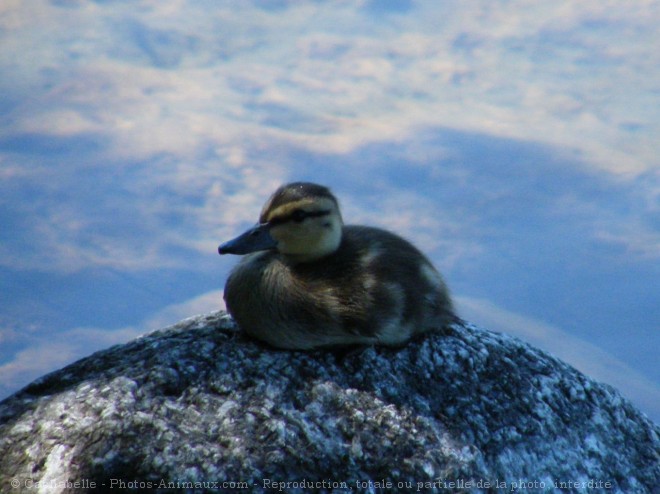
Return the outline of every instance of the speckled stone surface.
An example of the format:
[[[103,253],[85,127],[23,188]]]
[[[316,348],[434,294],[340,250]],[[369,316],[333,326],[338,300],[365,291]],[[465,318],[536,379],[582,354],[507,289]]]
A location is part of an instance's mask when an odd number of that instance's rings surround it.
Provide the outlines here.
[[[122,345],[95,354],[44,377],[0,403],[0,492],[90,492],[113,489],[140,492],[233,492],[237,491],[408,492],[496,492],[500,490],[527,492],[594,492],[655,493],[660,481],[660,429],[609,386],[596,383],[564,363],[516,339],[459,323],[446,332],[416,340],[401,349],[377,348],[336,351],[294,352],[273,350],[245,338],[225,313],[218,312],[195,317]]]

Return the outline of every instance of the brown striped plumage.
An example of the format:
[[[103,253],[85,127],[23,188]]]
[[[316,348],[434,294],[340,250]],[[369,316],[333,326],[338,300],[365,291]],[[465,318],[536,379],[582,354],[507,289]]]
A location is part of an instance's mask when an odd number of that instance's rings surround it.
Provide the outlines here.
[[[280,187],[265,205],[260,217],[260,224],[239,237],[220,246],[219,253],[247,254],[230,274],[225,287],[225,299],[228,310],[240,327],[250,335],[279,348],[300,349],[357,344],[401,345],[416,334],[443,328],[454,318],[452,304],[445,283],[426,257],[406,240],[385,230],[363,226],[343,226],[337,201],[327,188],[318,185],[298,182]]]

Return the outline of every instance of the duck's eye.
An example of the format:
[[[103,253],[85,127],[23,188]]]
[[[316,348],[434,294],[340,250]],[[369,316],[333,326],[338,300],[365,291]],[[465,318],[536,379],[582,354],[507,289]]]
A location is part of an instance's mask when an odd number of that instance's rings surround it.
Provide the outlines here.
[[[280,225],[292,221],[296,223],[300,223],[309,218],[313,218],[325,216],[330,214],[330,210],[311,211],[307,211],[300,209],[296,209],[288,215],[271,218],[268,222],[269,226],[273,226]]]
[[[290,218],[292,220],[297,223],[301,223],[303,221],[308,217],[308,213],[300,209],[296,209],[291,213]]]

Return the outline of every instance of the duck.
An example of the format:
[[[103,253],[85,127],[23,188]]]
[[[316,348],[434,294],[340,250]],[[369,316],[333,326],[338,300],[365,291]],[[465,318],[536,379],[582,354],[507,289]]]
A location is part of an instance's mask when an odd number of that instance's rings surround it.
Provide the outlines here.
[[[265,203],[256,226],[217,247],[220,255],[232,254],[244,256],[230,273],[225,284],[224,297],[227,310],[242,332],[275,348],[293,350],[309,350],[327,347],[382,345],[395,347],[404,345],[415,336],[432,331],[440,331],[456,319],[452,301],[446,283],[425,255],[407,240],[392,232],[375,227],[344,224],[338,201],[328,187],[308,182],[294,182],[280,186]]]

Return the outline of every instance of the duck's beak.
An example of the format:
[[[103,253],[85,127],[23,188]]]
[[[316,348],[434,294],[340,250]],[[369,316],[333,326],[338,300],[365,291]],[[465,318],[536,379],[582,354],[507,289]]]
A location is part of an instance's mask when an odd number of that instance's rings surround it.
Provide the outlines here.
[[[220,245],[218,249],[219,254],[230,254],[243,255],[253,252],[274,249],[277,243],[269,233],[270,225],[267,223],[257,225],[236,238]]]

